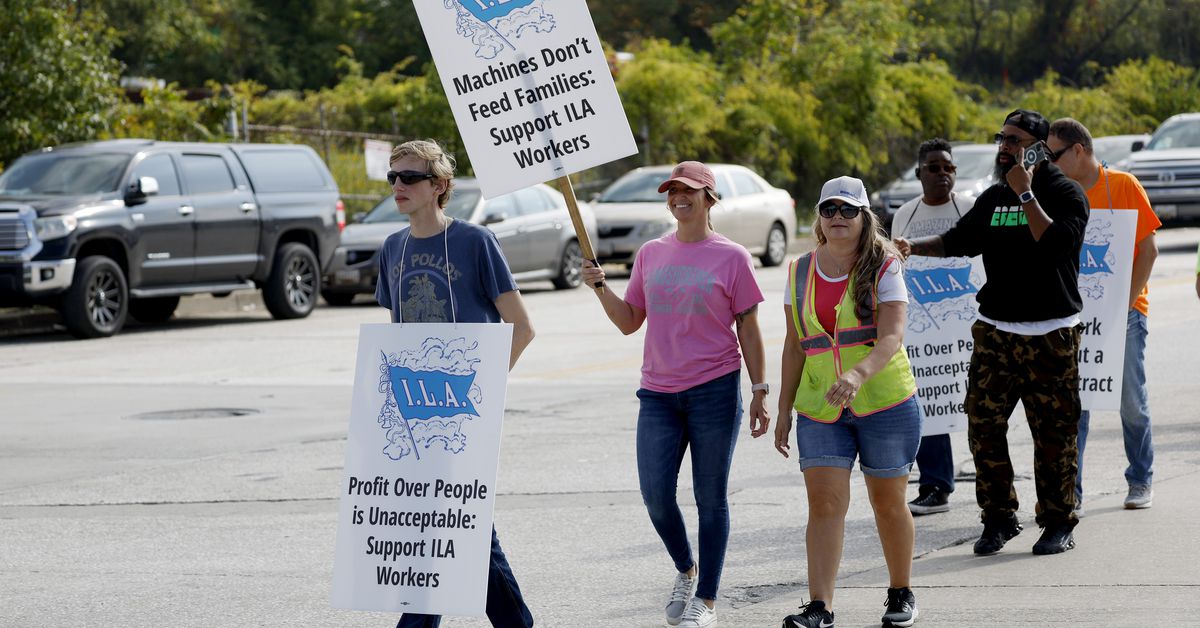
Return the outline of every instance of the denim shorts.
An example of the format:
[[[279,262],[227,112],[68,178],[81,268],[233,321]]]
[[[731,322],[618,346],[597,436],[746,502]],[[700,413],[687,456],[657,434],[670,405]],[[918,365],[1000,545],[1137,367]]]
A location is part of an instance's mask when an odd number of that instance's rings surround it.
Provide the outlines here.
[[[797,447],[801,470],[816,467],[832,467],[852,469],[856,457],[861,459],[860,467],[864,475],[885,478],[900,477],[908,474],[914,462],[920,441],[922,421],[915,395],[897,406],[862,417],[856,417],[846,408],[835,423],[822,423],[798,415],[795,420]]]

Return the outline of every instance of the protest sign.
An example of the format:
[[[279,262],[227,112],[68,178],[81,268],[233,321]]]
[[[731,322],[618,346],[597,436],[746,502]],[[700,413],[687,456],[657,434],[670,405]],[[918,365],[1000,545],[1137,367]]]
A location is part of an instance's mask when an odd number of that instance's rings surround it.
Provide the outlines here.
[[[341,483],[332,595],[333,606],[348,609],[484,616],[496,476],[513,327],[507,324],[424,323],[420,324],[373,324],[361,326],[344,475]]]
[[[413,0],[459,130],[484,195],[489,198],[628,156],[638,152],[603,50],[584,0]]]
[[[1083,329],[1079,359],[1081,404],[1084,410],[1119,410],[1120,403],[1126,332],[1137,216],[1137,210],[1094,209],[1090,213],[1080,259],[1079,289],[1083,304],[1081,318]]]

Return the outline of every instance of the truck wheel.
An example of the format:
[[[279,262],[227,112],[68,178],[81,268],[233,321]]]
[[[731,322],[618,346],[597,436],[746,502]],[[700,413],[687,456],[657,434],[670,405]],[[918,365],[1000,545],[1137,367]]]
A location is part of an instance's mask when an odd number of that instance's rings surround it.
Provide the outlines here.
[[[103,256],[93,256],[82,259],[77,265],[71,286],[63,297],[61,314],[68,331],[77,338],[91,338],[112,336],[122,328],[126,320],[129,304],[128,288],[125,276],[120,266],[111,259]]]
[[[321,295],[328,304],[332,306],[349,306],[354,299],[355,295],[354,293],[322,291]]]
[[[565,246],[558,264],[558,274],[551,281],[556,289],[573,289],[579,287],[582,283],[582,254],[580,245],[577,241],[572,239]]]
[[[274,318],[279,319],[303,318],[309,315],[314,307],[317,299],[319,280],[317,259],[308,247],[299,243],[287,243],[277,250],[270,275],[262,289],[264,303]]]
[[[163,297],[132,299],[129,306],[129,315],[136,320],[145,324],[162,324],[171,318],[180,301],[179,295],[169,297]]]
[[[787,237],[783,227],[778,223],[773,223],[767,235],[766,243],[764,252],[760,259],[764,267],[771,267],[780,265],[786,256],[787,250]]]

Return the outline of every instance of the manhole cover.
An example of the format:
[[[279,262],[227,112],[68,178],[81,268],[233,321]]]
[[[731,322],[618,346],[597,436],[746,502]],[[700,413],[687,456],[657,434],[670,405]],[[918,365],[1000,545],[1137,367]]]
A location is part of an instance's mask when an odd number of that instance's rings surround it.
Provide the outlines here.
[[[192,409],[184,409],[150,412],[133,415],[127,418],[138,420],[161,420],[165,421],[226,418],[246,416],[260,413],[260,410],[245,408],[194,408]]]

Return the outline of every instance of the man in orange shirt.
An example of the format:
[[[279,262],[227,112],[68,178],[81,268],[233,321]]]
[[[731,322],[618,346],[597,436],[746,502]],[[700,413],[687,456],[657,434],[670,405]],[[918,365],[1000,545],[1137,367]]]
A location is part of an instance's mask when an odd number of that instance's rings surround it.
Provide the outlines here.
[[[1153,450],[1145,371],[1145,354],[1148,310],[1147,283],[1158,252],[1153,232],[1161,225],[1141,184],[1130,174],[1112,169],[1097,159],[1093,152],[1092,138],[1086,127],[1072,118],[1062,118],[1051,124],[1047,142],[1051,159],[1066,175],[1085,188],[1091,209],[1132,209],[1138,211],[1131,282],[1120,413],[1128,466],[1125,475],[1129,488],[1124,504],[1126,509],[1149,508],[1152,504]],[[1089,421],[1089,411],[1081,412],[1078,442],[1078,474],[1075,487],[1077,508],[1081,508],[1083,456]]]

